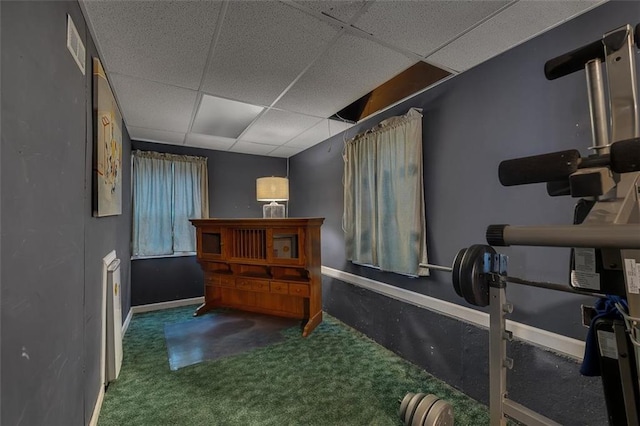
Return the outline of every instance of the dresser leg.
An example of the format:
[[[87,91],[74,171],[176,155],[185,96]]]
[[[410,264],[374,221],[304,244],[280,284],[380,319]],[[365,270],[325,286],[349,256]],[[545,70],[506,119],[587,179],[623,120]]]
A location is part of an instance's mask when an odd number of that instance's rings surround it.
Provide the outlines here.
[[[303,337],[307,337],[322,321],[322,311],[318,311],[314,316],[310,318],[304,327],[302,335]]]

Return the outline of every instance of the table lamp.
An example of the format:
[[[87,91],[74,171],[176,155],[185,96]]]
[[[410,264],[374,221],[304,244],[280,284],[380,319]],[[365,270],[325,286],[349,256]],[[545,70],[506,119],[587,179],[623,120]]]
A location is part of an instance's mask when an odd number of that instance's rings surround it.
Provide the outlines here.
[[[282,204],[278,204],[277,201],[288,201],[289,197],[289,184],[287,178],[277,177],[263,177],[256,180],[256,193],[258,201],[268,201],[271,203],[263,205],[263,218],[283,218],[286,216],[285,211],[285,206]]]

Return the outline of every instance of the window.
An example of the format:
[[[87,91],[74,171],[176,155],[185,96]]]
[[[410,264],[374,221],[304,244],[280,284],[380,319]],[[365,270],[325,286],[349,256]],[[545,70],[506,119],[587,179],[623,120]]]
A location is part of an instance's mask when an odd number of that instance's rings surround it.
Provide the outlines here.
[[[132,253],[134,257],[172,255],[196,251],[195,229],[188,220],[195,218],[205,218],[209,216],[207,162],[205,157],[184,156],[146,151],[134,151],[133,156],[133,170],[132,174],[133,198]]]
[[[418,264],[427,262],[426,235],[422,159],[422,114],[416,109],[411,109],[405,116],[388,118],[375,128],[362,134],[347,142],[344,151],[344,197],[343,228],[345,235],[347,259],[355,263],[376,267],[382,270],[414,276],[428,275],[428,270]]]

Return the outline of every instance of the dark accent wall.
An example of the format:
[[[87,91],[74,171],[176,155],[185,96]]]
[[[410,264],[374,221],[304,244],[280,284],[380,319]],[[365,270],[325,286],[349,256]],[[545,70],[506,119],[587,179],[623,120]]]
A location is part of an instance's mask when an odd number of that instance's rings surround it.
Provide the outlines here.
[[[2,129],[1,138],[1,248],[1,352],[2,424],[24,424],[81,425],[89,422],[100,388],[102,258],[114,248],[121,260],[123,316],[129,311],[130,236],[130,171],[123,167],[123,215],[101,218],[92,218],[91,194],[93,137],[92,132],[91,58],[96,52],[78,3],[61,2],[1,2]],[[86,47],[86,73],[84,77],[66,48],[66,29],[67,13],[71,16]],[[129,164],[130,142],[125,129],[123,133],[123,164]]]
[[[423,108],[423,150],[429,262],[449,266],[460,248],[486,243],[484,233],[488,225],[503,223],[518,225],[572,224],[574,200],[566,197],[550,198],[543,184],[504,188],[498,182],[498,164],[505,159],[576,148],[585,156],[592,142],[585,76],[583,71],[554,81],[545,80],[543,65],[549,59],[601,38],[603,33],[628,23],[635,24],[640,16],[640,2],[615,1],[607,3],[445,82],[385,112],[290,159],[291,198],[290,207],[292,215],[326,217],[322,231],[323,265],[473,308],[455,294],[449,273],[433,271],[428,278],[413,279],[350,264],[345,258],[344,239],[341,223],[343,204],[343,141],[391,116],[403,114],[411,107]],[[471,338],[462,322],[447,320],[431,321],[433,315],[397,302],[386,307],[384,298],[372,296],[368,291],[325,277],[324,309],[399,353],[404,354],[436,375],[482,401],[488,401],[488,377],[485,371],[473,380],[477,369],[487,364],[487,340]],[[513,285],[508,288],[508,298],[516,305],[512,320],[584,341],[586,330],[581,324],[580,305],[594,303],[591,298]],[[509,255],[509,274],[528,279],[567,283],[569,272],[569,249],[512,247],[498,250]],[[568,388],[566,394],[556,395],[534,405],[547,414],[574,424],[602,424],[604,406],[601,395],[585,394],[579,401]],[[545,355],[540,349],[531,349],[535,355],[516,357],[516,369],[529,369],[528,379],[514,384],[520,402],[538,401],[551,390],[535,377],[545,377],[551,373],[530,359]],[[579,378],[575,362],[557,357],[559,371],[572,371],[566,378],[579,389],[589,386],[600,387],[598,380]],[[563,389],[560,376],[551,375],[551,388]],[[416,327],[415,334],[407,334],[404,327]]]
[[[146,142],[132,141],[133,149],[207,157],[209,181],[210,217],[245,218],[262,217],[262,204],[256,200],[255,186],[257,177],[270,176],[287,176],[287,160],[283,158],[260,156]],[[132,260],[132,306],[136,306],[203,296],[203,276],[199,265],[193,256],[170,258],[142,259]]]

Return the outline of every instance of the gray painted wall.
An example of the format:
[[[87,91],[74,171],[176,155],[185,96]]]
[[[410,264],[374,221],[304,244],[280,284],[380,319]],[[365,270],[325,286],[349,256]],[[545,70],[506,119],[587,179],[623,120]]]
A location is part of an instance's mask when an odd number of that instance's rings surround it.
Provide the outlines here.
[[[505,159],[575,148],[587,156],[591,135],[585,77],[581,72],[553,81],[544,79],[543,67],[546,60],[601,38],[603,33],[627,23],[635,24],[640,16],[640,1],[608,3],[445,82],[385,112],[290,159],[291,193],[291,215],[326,217],[322,232],[323,265],[353,273],[461,305],[471,307],[456,295],[452,287],[450,274],[434,271],[429,278],[413,279],[353,265],[346,261],[341,223],[342,209],[343,141],[391,116],[403,114],[411,107],[423,108],[424,175],[429,258],[431,263],[450,265],[459,248],[485,242],[484,235],[487,226],[495,223],[528,224],[571,224],[573,216],[574,199],[547,197],[544,184],[504,188],[498,182],[498,164]],[[434,332],[435,326],[426,312],[410,310],[398,303],[383,309],[383,302],[366,291],[325,277],[324,309],[400,353],[404,354],[445,380],[482,401],[488,401],[488,378],[485,373],[476,383],[469,383],[465,375],[479,366],[486,365],[487,344],[467,345],[469,333],[460,330],[464,324],[440,320],[441,332]],[[511,286],[507,294],[516,307],[513,320],[578,339],[584,339],[587,330],[581,326],[580,304],[591,304],[593,299],[530,288]],[[509,274],[523,278],[568,283],[569,249],[513,247],[500,250],[510,256]],[[566,410],[549,399],[538,408],[569,423],[602,424],[604,406],[600,396],[586,394],[576,409]],[[520,398],[540,399],[536,394],[547,394],[548,390],[533,379],[518,384]],[[592,385],[598,387],[598,382],[577,377],[576,364],[558,357],[559,370],[571,372],[577,389]],[[549,373],[534,362],[531,366],[532,379]],[[403,327],[423,328],[417,340],[402,331]],[[557,396],[575,401],[574,394]],[[563,389],[558,376],[553,387]],[[593,407],[601,416],[592,416]]]
[[[100,387],[101,303],[102,257],[115,248],[122,261],[122,290],[123,316],[129,311],[130,172],[123,167],[123,215],[104,218],[93,218],[91,209],[92,149],[91,55],[96,53],[77,2],[1,2],[2,68],[1,190],[2,194],[1,229],[2,264],[1,277],[1,352],[2,424],[85,424],[89,421]],[[87,48],[86,76],[83,76],[66,48],[66,14],[71,16]],[[130,142],[125,130],[123,137],[123,164],[129,164]]]
[[[203,156],[208,158],[210,217],[243,218],[262,217],[262,203],[255,200],[255,183],[257,178],[265,176],[287,176],[287,160],[282,158],[251,155],[137,141],[133,141],[133,149],[188,155]],[[202,270],[193,257],[178,257],[176,258],[141,259],[132,261],[132,306],[142,305],[202,296],[204,295]]]
[[[113,249],[121,261],[121,285],[122,317],[124,321],[131,307],[131,251],[130,246],[131,224],[131,171],[130,167],[131,143],[128,133],[124,127],[123,132],[122,161],[122,215],[97,218],[90,214],[85,217],[85,347],[86,392],[85,418],[90,419],[100,384],[99,375],[101,323],[100,318],[100,296],[102,276],[102,259]],[[93,173],[92,164],[94,143],[88,142],[86,146],[85,165],[86,169],[85,180],[85,212],[92,212],[91,198]],[[87,37],[87,55],[99,56],[92,38]],[[87,80],[86,92],[88,105],[90,105],[92,85],[91,81]],[[93,125],[87,125],[86,141],[93,141]],[[93,111],[87,107],[87,123],[92,123]]]

